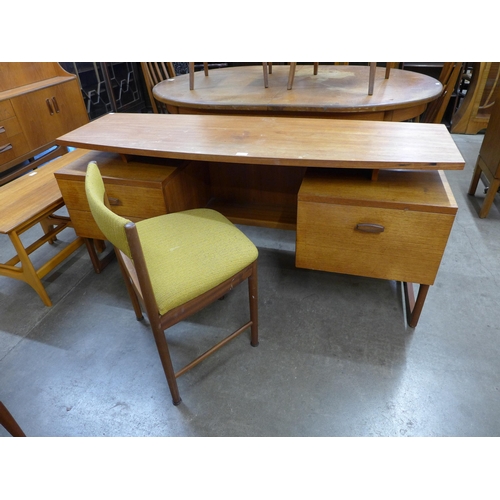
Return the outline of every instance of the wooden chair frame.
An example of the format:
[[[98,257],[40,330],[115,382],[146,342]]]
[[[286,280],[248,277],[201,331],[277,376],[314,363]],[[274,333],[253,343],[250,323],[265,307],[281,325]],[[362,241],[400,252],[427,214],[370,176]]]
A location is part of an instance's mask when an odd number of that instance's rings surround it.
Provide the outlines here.
[[[375,62],[369,62],[369,74],[368,95],[373,95],[375,78],[377,63]],[[292,89],[296,68],[296,62],[290,62],[290,67],[287,87],[288,91]],[[397,64],[392,62],[386,62],[385,80],[389,78],[391,68]],[[318,74],[319,63],[314,61],[313,66],[313,74],[316,75]],[[348,64],[346,63],[334,63],[337,64]]]
[[[152,107],[154,113],[165,113],[166,109],[163,103],[156,101],[152,91],[153,87],[162,81],[172,78],[176,76],[175,70],[172,62],[141,62],[141,66]]]
[[[265,88],[268,88],[269,82],[268,74],[272,74],[272,62],[262,62],[263,67],[263,71],[264,83]],[[190,90],[194,90],[194,76],[195,78],[194,62],[189,62],[189,82]],[[209,76],[209,72],[208,63],[204,61],[204,72],[205,76]]]
[[[249,328],[251,329],[251,345],[255,348],[258,344],[258,297],[257,260],[222,283],[194,299],[171,310],[163,315],[159,314],[158,309],[141,244],[136,225],[132,222],[125,224],[125,231],[133,260],[115,246],[115,250],[137,320],[143,319],[142,309],[144,309],[148,317],[162,365],[172,397],[173,405],[180,405],[181,399],[176,379],[195,366]],[[219,299],[245,280],[248,280],[250,320],[185,366],[177,371],[174,370],[165,334],[165,330]],[[103,202],[110,209],[110,204],[106,194]]]
[[[25,434],[17,422],[7,409],[4,404],[0,401],[0,424],[14,437],[26,437]]]
[[[445,62],[439,77],[439,80],[443,86],[443,90],[440,96],[429,104],[420,121],[427,123],[441,123],[445,112],[457,83],[462,72],[462,63],[458,62]]]

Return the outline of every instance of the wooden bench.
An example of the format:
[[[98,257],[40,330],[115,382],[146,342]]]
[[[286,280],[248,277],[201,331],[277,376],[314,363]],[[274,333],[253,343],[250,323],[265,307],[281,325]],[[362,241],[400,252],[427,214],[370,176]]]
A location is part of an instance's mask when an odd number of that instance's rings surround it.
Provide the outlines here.
[[[0,275],[26,282],[37,292],[45,305],[51,307],[52,303],[40,280],[84,243],[83,238],[77,237],[37,269],[33,264],[29,255],[46,243],[53,244],[58,233],[68,227],[72,227],[70,218],[56,214],[65,204],[53,173],[89,151],[76,149],[7,184],[0,187],[0,234],[8,235],[16,252],[16,256],[4,263],[0,263]],[[20,235],[40,222],[44,235],[26,247],[21,240]]]

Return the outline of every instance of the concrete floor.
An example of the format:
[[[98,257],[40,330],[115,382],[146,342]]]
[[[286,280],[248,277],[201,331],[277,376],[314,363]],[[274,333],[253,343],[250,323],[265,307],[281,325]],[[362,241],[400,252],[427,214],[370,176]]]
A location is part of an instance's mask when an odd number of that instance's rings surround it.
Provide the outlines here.
[[[8,407],[28,436],[500,436],[500,329],[497,315],[500,292],[500,199],[498,195],[487,220],[477,218],[483,196],[481,182],[475,199],[466,194],[483,135],[453,137],[467,162],[465,170],[446,173],[460,207],[435,285],[431,287],[417,329],[406,326],[400,283],[294,268],[294,232],[242,227],[259,248],[260,346],[251,348],[247,332],[178,380],[183,403],[174,408],[148,325],[135,320],[116,260],[100,275],[94,273],[84,246],[43,280],[54,305],[46,308],[30,286],[0,276],[0,400]],[[173,362],[179,364],[197,354],[194,345],[202,346],[246,318],[246,287],[242,287],[170,331]],[[0,261],[5,261],[11,250],[8,238],[0,237]],[[9,435],[0,427],[0,437]]]

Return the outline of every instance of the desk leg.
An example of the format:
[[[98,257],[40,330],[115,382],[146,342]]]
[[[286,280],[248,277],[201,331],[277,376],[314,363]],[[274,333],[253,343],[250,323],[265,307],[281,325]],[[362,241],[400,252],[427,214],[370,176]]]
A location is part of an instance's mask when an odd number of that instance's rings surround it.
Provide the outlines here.
[[[115,254],[113,250],[109,251],[103,258],[99,258],[98,253],[102,253],[105,248],[105,243],[100,240],[96,240],[88,238],[84,238],[85,244],[87,248],[92,264],[96,273],[99,274],[109,263]]]
[[[414,328],[417,326],[420,315],[429,289],[429,285],[420,284],[417,299],[415,300],[413,288],[413,284],[404,282],[404,286],[405,296],[407,315],[408,323],[410,327]]]

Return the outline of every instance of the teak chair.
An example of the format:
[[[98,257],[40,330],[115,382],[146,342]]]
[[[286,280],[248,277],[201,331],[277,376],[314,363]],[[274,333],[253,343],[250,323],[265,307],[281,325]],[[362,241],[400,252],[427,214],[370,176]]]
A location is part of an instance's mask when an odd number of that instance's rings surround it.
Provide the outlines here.
[[[370,62],[369,65],[370,69],[369,76],[368,95],[373,95],[375,75],[376,71],[376,62]],[[296,62],[290,62],[289,76],[288,79],[287,89],[290,90],[292,89],[296,68]],[[386,67],[385,78],[388,79],[390,75],[390,71],[394,63],[386,63]],[[319,63],[314,61],[313,66],[313,74],[316,75],[318,74]]]
[[[85,184],[87,198],[95,221],[105,236],[114,246],[137,319],[142,319],[141,305],[147,314],[172,397],[174,406],[181,402],[176,379],[247,329],[251,327],[251,346],[258,346],[258,330],[257,249],[247,237],[220,213],[209,209],[195,209],[163,215],[134,223],[111,212],[101,175],[96,163],[92,162],[88,165]],[[220,298],[246,279],[248,281],[250,320],[234,332],[178,371],[174,371],[164,331]]]
[[[141,62],[141,66],[152,107],[154,113],[165,113],[167,112],[164,104],[156,101],[152,91],[155,85],[165,80],[176,77],[175,69],[172,62]]]
[[[443,86],[443,90],[440,96],[429,104],[420,121],[427,123],[441,123],[445,112],[451,98],[456,85],[462,72],[462,63],[458,62],[445,62],[439,76],[439,80]]]
[[[268,88],[269,81],[268,78],[268,74],[272,74],[272,62],[262,62],[263,70],[264,84],[265,88]],[[195,71],[194,62],[189,62],[189,82],[190,90],[194,90],[194,77]],[[209,76],[209,72],[208,63],[204,61],[204,72],[205,76]]]
[[[482,175],[485,177],[484,181],[490,184],[485,190],[485,197],[479,213],[479,218],[486,218],[494,202],[497,193],[500,193],[500,143],[499,139],[500,135],[500,98],[494,102],[491,112],[487,128],[484,136],[476,163],[468,192],[469,195],[475,195],[477,187]]]
[[[195,74],[194,67],[195,62],[190,62],[188,63],[189,69],[189,82],[190,90],[194,90],[194,72]],[[205,76],[209,76],[209,73],[208,62],[203,62]]]

